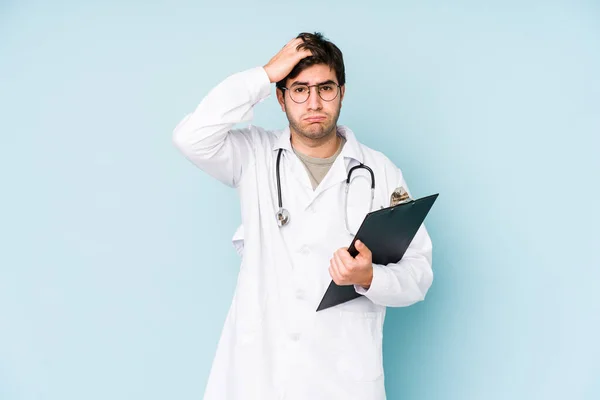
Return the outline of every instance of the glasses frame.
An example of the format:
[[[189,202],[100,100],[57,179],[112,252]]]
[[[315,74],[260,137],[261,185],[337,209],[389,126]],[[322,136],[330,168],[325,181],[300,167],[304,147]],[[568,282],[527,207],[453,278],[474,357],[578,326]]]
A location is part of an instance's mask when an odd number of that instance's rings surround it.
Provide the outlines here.
[[[295,102],[297,104],[302,104],[309,100],[312,91],[311,90],[312,87],[316,87],[318,95],[323,101],[330,102],[336,99],[339,95],[341,91],[340,89],[341,87],[342,86],[337,83],[332,81],[333,82],[328,82],[319,84],[311,85],[296,85],[299,86],[304,86],[308,87],[308,95],[305,101],[299,102],[295,100],[294,99],[291,94],[291,91],[289,96],[291,100]],[[324,86],[327,85],[334,85],[337,87],[337,91],[335,96],[331,100],[327,100],[322,97],[320,93],[320,86]],[[279,89],[286,90],[291,90],[291,88],[283,87]]]

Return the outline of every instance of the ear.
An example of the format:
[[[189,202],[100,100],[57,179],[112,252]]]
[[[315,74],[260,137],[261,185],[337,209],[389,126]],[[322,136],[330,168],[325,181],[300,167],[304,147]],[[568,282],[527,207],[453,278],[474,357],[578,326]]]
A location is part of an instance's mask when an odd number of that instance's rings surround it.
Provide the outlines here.
[[[345,87],[346,89],[345,83],[344,85],[340,87],[340,108],[342,103],[342,102],[344,98],[345,92]]]
[[[286,112],[285,111],[285,104],[284,91],[279,88],[276,88],[277,99],[279,104],[280,104],[282,111]]]

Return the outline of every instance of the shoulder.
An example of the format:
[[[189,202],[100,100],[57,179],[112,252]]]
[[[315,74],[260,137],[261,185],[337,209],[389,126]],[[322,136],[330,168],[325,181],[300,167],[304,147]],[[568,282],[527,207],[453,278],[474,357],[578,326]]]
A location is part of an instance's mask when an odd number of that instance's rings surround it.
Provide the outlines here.
[[[385,154],[382,151],[374,149],[362,143],[358,143],[361,149],[366,160],[374,160],[377,164],[382,165],[387,168],[393,169],[397,168],[396,164]]]
[[[359,146],[363,155],[363,163],[369,166],[372,165],[385,174],[386,180],[395,182],[394,184],[402,180],[402,172],[399,166],[398,166],[385,154],[381,151],[372,148],[362,143],[358,142],[358,146]]]
[[[373,164],[373,167],[379,169],[383,168],[390,171],[398,169],[396,165],[381,151],[372,148],[361,142],[355,132],[348,127],[343,125],[339,125],[338,130],[346,139],[349,147],[348,154],[360,160],[360,158],[365,165]]]
[[[244,136],[249,143],[251,143],[255,151],[266,150],[272,150],[284,132],[284,130],[272,130],[250,124],[246,127],[237,129],[232,129],[231,132],[235,134]]]

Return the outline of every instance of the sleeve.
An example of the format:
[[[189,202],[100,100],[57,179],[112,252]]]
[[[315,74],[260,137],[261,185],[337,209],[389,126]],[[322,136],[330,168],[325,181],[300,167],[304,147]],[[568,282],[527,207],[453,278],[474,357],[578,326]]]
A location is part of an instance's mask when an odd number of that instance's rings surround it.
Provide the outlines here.
[[[173,133],[173,141],[175,145],[187,159],[210,175],[229,186],[235,187],[239,184],[245,168],[252,160],[254,152],[250,133],[247,129],[231,130],[235,124],[251,121],[253,117],[253,108],[255,104],[264,100],[270,95],[271,85],[265,70],[261,66],[232,75],[211,90],[192,113],[184,117],[176,126]]]
[[[424,223],[418,230],[402,259],[397,263],[392,263],[385,265],[373,264],[373,277],[370,287],[366,289],[360,285],[355,285],[356,292],[365,296],[374,303],[383,306],[398,307],[409,306],[424,299],[433,281],[432,260],[432,243]],[[400,178],[396,181],[410,193],[400,170],[397,170]]]

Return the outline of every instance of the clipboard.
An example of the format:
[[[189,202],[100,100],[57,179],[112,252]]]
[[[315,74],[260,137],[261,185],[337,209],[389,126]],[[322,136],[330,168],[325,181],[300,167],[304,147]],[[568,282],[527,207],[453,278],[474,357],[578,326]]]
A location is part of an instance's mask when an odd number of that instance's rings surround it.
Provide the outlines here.
[[[400,261],[440,193],[428,196],[371,212],[367,214],[349,247],[348,251],[353,258],[359,254],[355,247],[356,240],[360,240],[372,251],[372,263],[383,265]],[[316,311],[320,311],[363,296],[355,291],[354,285],[339,286],[332,280]]]

